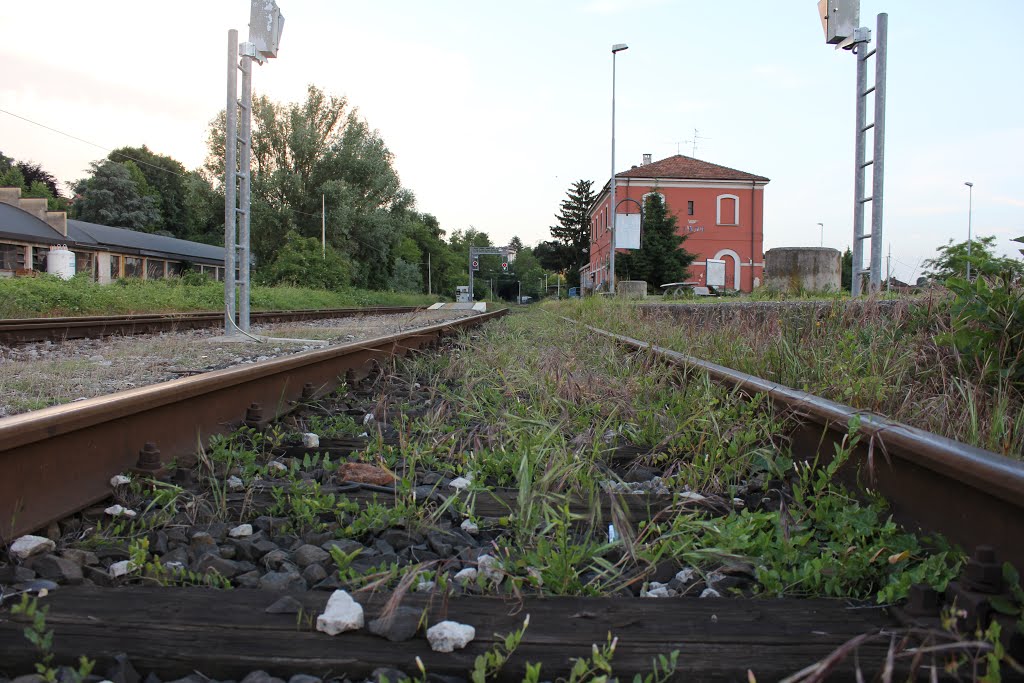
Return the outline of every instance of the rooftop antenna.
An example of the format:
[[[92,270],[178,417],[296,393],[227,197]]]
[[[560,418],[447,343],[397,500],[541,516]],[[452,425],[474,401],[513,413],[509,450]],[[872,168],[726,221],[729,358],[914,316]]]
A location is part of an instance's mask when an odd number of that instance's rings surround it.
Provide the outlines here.
[[[699,135],[699,131],[695,127],[694,131],[694,135],[692,139],[684,141],[682,144],[692,144],[692,152],[691,156],[695,158],[696,156],[697,145],[699,140],[710,140],[711,138]],[[677,141],[677,154],[679,154],[679,144]]]

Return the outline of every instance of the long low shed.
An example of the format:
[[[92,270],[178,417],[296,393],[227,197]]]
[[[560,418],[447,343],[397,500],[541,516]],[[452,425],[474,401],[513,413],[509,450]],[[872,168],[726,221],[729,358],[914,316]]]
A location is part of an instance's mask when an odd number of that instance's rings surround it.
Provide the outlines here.
[[[88,272],[96,282],[108,283],[121,277],[157,279],[179,275],[189,266],[219,280],[223,277],[224,247],[194,242],[173,237],[102,225],[67,218],[65,211],[48,211],[46,198],[22,198],[20,188],[0,188],[0,278],[47,271],[47,256],[51,248],[64,245],[75,254],[75,273]]]

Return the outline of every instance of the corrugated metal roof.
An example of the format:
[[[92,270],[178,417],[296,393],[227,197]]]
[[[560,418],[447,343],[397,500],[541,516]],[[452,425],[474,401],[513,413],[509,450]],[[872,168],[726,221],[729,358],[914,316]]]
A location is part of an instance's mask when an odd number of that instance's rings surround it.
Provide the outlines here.
[[[9,204],[0,203],[0,237],[7,239],[20,240],[50,244],[66,243],[70,241],[44,221],[31,214]]]
[[[224,248],[165,236],[97,224],[76,220],[68,220],[68,233],[76,243],[97,248],[109,248],[115,251],[136,252],[142,255],[224,263]]]
[[[67,220],[68,237],[63,236],[46,222],[19,208],[8,204],[0,203],[0,238],[48,244],[66,244],[70,247],[107,250],[117,253],[133,254],[178,260],[223,264],[225,248],[186,240],[75,220]]]

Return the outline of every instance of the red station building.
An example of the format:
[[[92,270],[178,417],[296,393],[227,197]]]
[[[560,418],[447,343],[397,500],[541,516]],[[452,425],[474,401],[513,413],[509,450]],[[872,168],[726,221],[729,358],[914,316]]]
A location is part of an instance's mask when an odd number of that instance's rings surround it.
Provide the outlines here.
[[[677,217],[677,234],[687,237],[681,247],[697,256],[689,268],[689,281],[705,283],[706,259],[720,259],[726,262],[726,289],[750,292],[763,281],[763,196],[767,178],[678,154],[653,163],[649,155],[644,155],[644,164],[616,174],[616,196],[619,214],[637,214],[647,195],[654,192],[661,194],[669,212]],[[609,196],[610,183],[606,183],[590,209],[590,263],[581,270],[581,285],[588,289],[606,289],[609,276],[611,214]],[[648,283],[656,287],[664,283]]]

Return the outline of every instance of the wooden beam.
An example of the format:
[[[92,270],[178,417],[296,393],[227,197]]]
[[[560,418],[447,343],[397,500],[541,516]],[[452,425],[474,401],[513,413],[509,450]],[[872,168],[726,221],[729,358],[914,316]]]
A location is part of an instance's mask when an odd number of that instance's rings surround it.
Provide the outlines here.
[[[66,586],[40,600],[49,607],[46,626],[55,630],[53,650],[59,663],[73,663],[82,653],[98,660],[101,674],[114,655],[125,652],[143,675],[153,670],[165,680],[197,671],[217,679],[238,679],[258,668],[283,677],[302,672],[325,677],[366,676],[379,666],[392,666],[414,674],[417,655],[430,672],[466,676],[476,658],[530,616],[530,624],[518,651],[503,671],[502,679],[520,681],[526,662],[542,662],[542,680],[568,674],[573,658],[589,656],[593,644],[603,645],[610,635],[619,639],[614,659],[616,674],[623,677],[650,670],[652,657],[680,650],[678,678],[688,680],[745,680],[748,668],[762,681],[776,680],[823,659],[852,637],[895,625],[879,608],[851,608],[845,601],[833,600],[576,598],[572,597],[508,599],[481,597],[432,598],[418,593],[404,596],[402,604],[427,611],[431,624],[446,618],[474,625],[478,636],[466,649],[449,654],[434,653],[422,633],[412,640],[395,644],[362,630],[330,637],[311,628],[329,597],[325,592],[291,593],[303,606],[303,614],[268,614],[263,611],[285,593],[241,589],[228,591],[194,588],[126,587],[111,589]],[[0,620],[0,674],[29,673],[39,655],[22,635],[23,625],[5,614]],[[887,636],[860,646],[859,664],[868,675],[880,670],[890,641]],[[355,594],[370,620],[378,615],[391,595]],[[838,666],[842,678],[853,679],[852,656]]]

